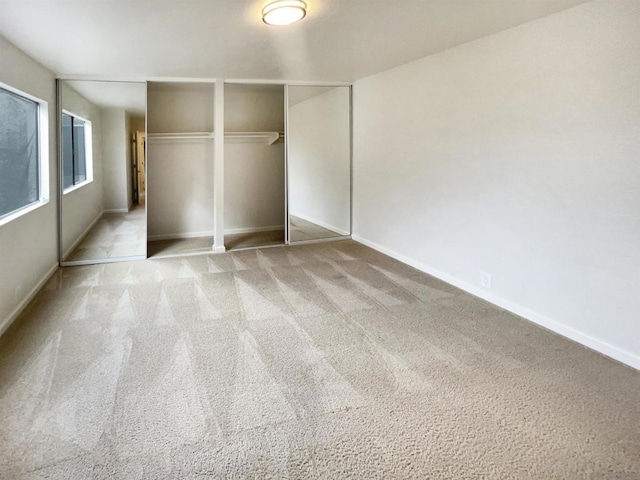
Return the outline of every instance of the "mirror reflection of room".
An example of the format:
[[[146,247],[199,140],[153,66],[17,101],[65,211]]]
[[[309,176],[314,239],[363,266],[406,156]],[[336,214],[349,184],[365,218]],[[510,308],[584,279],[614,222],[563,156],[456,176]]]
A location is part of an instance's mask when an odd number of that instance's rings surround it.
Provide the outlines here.
[[[296,242],[335,238],[351,235],[351,207],[350,88],[344,87],[288,86],[288,173],[289,195],[289,234],[291,242]]]
[[[65,264],[92,263],[127,258],[146,258],[145,176],[146,88],[145,83],[82,81],[61,81],[60,94],[61,115],[62,187],[61,219],[62,257]]]

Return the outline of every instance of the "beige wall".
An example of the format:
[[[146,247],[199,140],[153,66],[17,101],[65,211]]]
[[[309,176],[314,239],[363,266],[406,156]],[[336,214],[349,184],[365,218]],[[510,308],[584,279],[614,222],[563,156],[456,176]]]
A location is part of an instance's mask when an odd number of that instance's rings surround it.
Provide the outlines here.
[[[58,258],[56,173],[56,125],[55,80],[53,74],[16,48],[0,36],[0,82],[4,83],[48,102],[49,114],[49,180],[50,202],[0,227],[0,332],[4,329],[39,286],[44,278],[57,266]]]
[[[93,182],[64,194],[62,200],[62,234],[63,256],[64,258],[83,237],[94,223],[102,214],[103,210],[102,159],[102,148],[101,113],[100,109],[63,82],[62,93],[62,103],[63,109],[91,121],[92,137],[93,169]]]
[[[212,84],[172,84],[150,83],[148,90],[148,129],[151,136],[148,140],[148,194],[147,198],[149,234],[150,239],[203,236],[213,235],[213,141],[205,139],[167,141],[152,138],[153,133],[213,132],[214,89]],[[234,232],[284,226],[284,143],[273,144],[228,142],[225,146],[225,231]],[[236,85],[225,85],[225,129],[236,132],[284,131],[284,86]]]
[[[131,115],[130,118],[130,127],[132,131],[140,131],[145,132],[146,126],[145,118],[143,116],[141,117],[133,115]]]
[[[103,196],[104,200],[103,207],[105,211],[119,212],[128,211],[130,204],[130,190],[128,161],[130,157],[129,134],[125,109],[113,108],[102,109],[103,163]]]
[[[125,112],[125,126],[124,130],[126,158],[125,167],[125,186],[127,202],[127,210],[131,209],[133,202],[133,191],[132,178],[133,174],[132,170],[133,160],[133,147],[132,143],[133,137],[132,133],[131,116]]]
[[[169,141],[157,140],[147,137],[147,191],[148,235],[150,239],[212,235],[213,225],[213,146],[211,140],[191,140]],[[212,84],[170,84],[148,83],[148,133],[209,132],[213,131],[213,111],[214,105]]]
[[[355,237],[586,345],[640,368],[640,336],[637,331],[640,308],[640,131],[640,2],[622,0],[613,2],[591,2],[358,81],[354,87],[354,225]],[[480,272],[492,273],[493,288],[480,288]]]
[[[285,218],[284,145],[281,141],[275,144],[225,142],[225,229],[226,233],[248,231],[255,229],[284,228]],[[225,131],[230,132],[260,132],[264,131],[279,132],[284,131],[284,86],[226,84],[225,89]]]

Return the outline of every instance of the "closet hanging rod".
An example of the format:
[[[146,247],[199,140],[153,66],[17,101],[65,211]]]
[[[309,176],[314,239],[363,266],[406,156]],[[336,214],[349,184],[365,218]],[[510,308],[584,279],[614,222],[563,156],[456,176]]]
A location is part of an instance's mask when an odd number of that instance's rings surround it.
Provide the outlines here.
[[[279,140],[284,138],[284,132],[225,132],[225,141],[242,143],[247,142],[273,144]],[[148,140],[189,140],[196,139],[215,140],[215,132],[188,132],[186,133],[152,133],[148,134]]]

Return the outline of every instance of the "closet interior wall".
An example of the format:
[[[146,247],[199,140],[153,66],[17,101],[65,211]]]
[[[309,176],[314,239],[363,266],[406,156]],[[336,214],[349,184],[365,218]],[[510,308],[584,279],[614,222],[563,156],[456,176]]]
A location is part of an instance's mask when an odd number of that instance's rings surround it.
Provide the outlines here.
[[[223,220],[218,227],[224,234],[224,246],[227,250],[285,244],[287,226],[285,147],[285,86],[272,84],[220,83],[206,83],[148,82],[147,198],[149,251],[151,256],[205,253],[224,248],[213,238],[215,217]],[[312,239],[350,234],[349,94],[346,86],[336,107],[324,100],[341,93],[307,88],[298,89],[303,98],[288,110],[298,125],[291,126],[299,141],[290,148],[299,171],[290,194],[304,193],[296,203],[301,221],[327,233]],[[336,168],[339,155],[332,144],[326,145],[326,137],[335,142],[343,137],[346,155]],[[224,155],[215,161],[214,151],[219,142],[224,142]],[[223,161],[219,177],[214,184],[214,166]],[[320,120],[317,116],[322,117],[330,130],[320,128],[314,123]],[[312,104],[307,115],[295,115],[307,104]],[[220,189],[217,207],[214,198],[214,188]],[[334,109],[342,112],[341,116],[330,115]],[[344,183],[341,193],[333,190]],[[217,126],[220,132],[214,132],[214,122]],[[312,108],[318,102],[321,108]]]
[[[148,82],[148,108],[147,173],[148,241],[205,237],[211,237],[210,247],[213,239],[214,202],[213,195],[213,175],[214,83],[170,83]]]
[[[242,234],[247,235],[260,232],[276,232],[266,241],[270,244],[284,242],[285,208],[285,154],[283,134],[284,130],[284,85],[225,84],[225,179],[225,241],[227,248],[234,248],[235,235]],[[249,238],[246,246],[255,246]],[[257,244],[261,241],[255,236]]]

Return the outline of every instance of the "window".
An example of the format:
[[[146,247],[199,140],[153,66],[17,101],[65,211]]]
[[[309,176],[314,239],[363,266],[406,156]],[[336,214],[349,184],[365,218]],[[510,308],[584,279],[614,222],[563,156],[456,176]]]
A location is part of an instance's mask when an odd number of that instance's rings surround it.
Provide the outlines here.
[[[92,181],[92,151],[91,147],[92,141],[91,126],[91,122],[76,115],[68,112],[63,112],[62,117],[63,168],[63,180],[64,190],[68,191],[77,186]]]
[[[48,202],[48,148],[47,103],[0,83],[0,225],[7,222],[39,205]]]

